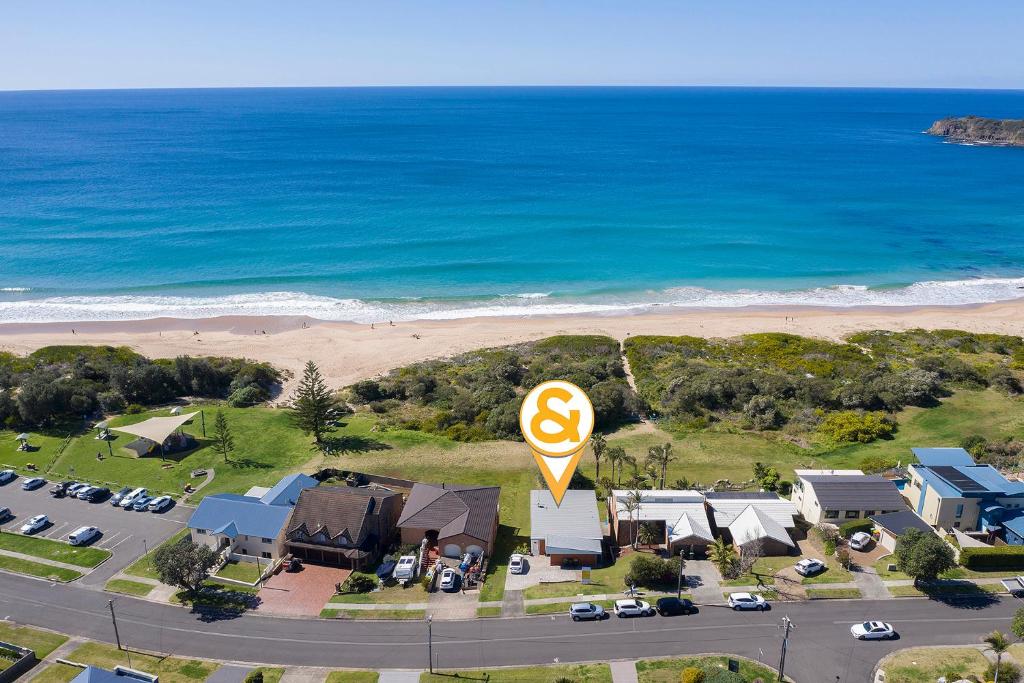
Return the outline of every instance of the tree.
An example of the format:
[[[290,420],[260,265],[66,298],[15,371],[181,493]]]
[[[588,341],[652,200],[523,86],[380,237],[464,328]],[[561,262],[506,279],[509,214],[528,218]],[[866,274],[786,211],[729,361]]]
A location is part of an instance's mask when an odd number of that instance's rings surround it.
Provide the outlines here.
[[[328,388],[316,364],[311,360],[306,363],[303,376],[292,396],[291,417],[292,423],[306,434],[313,435],[316,444],[320,446],[324,437],[330,430],[329,423],[336,414],[336,402]]]
[[[660,471],[660,481],[659,488],[664,490],[667,473],[668,464],[676,459],[672,454],[672,443],[666,443],[663,445],[650,447],[647,458],[648,462],[656,466]]]
[[[716,567],[724,579],[733,574],[736,561],[735,549],[733,545],[727,543],[719,536],[712,544],[708,546],[708,557]]]
[[[1006,653],[1010,646],[1010,642],[1006,635],[996,629],[982,640],[986,644],[985,648],[996,655],[996,661],[994,669],[994,683],[998,683],[1001,666],[1001,661],[1002,655]]]
[[[234,448],[233,436],[226,418],[222,410],[218,410],[215,417],[213,432],[213,443],[212,445],[214,452],[223,457],[226,464]]]
[[[915,587],[922,582],[933,582],[941,573],[956,566],[953,551],[945,542],[932,532],[926,532],[916,529],[907,529],[897,542],[893,554],[898,569],[913,578]]]
[[[190,595],[196,595],[218,561],[218,555],[208,546],[184,539],[178,543],[161,547],[156,550],[153,557],[153,563],[160,581],[163,583],[184,589]]]
[[[637,526],[634,522],[634,514],[639,511],[642,503],[642,494],[640,490],[634,489],[627,494],[625,506],[630,515],[630,525],[632,533],[632,538],[631,547],[635,550],[637,546]]]
[[[1019,639],[1024,640],[1024,608],[1019,608],[1015,614],[1011,628],[1012,633]]]
[[[657,525],[649,522],[640,524],[637,536],[639,544],[646,545],[654,545],[660,542]]]
[[[607,451],[604,458],[610,463],[612,470],[610,479],[621,484],[621,467],[626,456],[625,450],[620,446],[611,446]],[[619,471],[618,479],[615,478],[617,467]]]
[[[594,456],[596,469],[595,474],[595,480],[600,480],[600,466],[602,458],[605,456],[607,449],[607,443],[603,435],[599,433],[592,433],[590,440],[590,444],[592,452]]]
[[[781,477],[775,467],[769,466],[759,462],[755,462],[753,466],[753,475],[755,480],[761,488],[767,491],[777,491]]]

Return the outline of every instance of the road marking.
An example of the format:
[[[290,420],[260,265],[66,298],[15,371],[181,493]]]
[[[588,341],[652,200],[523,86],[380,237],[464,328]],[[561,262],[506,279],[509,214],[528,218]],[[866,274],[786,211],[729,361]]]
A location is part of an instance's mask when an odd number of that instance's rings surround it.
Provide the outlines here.
[[[112,546],[108,546],[107,549],[112,551],[118,547],[118,546],[127,541],[133,537],[134,536],[130,535],[122,539],[116,544]]]
[[[56,526],[46,532],[42,537],[48,538],[52,538],[56,535],[59,535],[60,531],[69,526],[69,523],[64,523],[59,526]]]
[[[952,622],[991,621],[995,620],[1004,621],[1007,619],[1004,615],[999,617],[974,617],[936,618],[914,619],[898,619],[899,624],[908,623],[921,623]],[[844,621],[833,621],[832,624],[837,625],[862,623],[864,622]]]
[[[108,535],[105,534],[102,541],[98,544],[98,547],[107,547],[109,543],[114,542],[112,541],[122,534],[120,532],[115,532],[115,533]]]

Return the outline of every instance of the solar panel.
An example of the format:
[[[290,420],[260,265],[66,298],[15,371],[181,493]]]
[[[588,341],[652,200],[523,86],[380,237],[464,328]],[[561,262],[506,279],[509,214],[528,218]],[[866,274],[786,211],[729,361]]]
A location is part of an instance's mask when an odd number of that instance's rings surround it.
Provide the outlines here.
[[[962,492],[969,492],[988,491],[987,487],[981,485],[952,466],[935,466],[930,469]]]

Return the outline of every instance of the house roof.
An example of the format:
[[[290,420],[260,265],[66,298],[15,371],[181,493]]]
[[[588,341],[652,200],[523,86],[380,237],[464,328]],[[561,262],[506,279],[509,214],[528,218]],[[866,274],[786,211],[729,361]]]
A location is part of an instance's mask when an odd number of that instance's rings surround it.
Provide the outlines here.
[[[912,451],[922,465],[929,466],[967,466],[974,465],[975,462],[971,455],[964,449],[959,447],[945,447],[943,448],[911,448]]]
[[[931,527],[921,518],[913,512],[909,510],[903,510],[896,512],[874,515],[869,518],[877,525],[896,536],[902,535],[907,529],[914,528],[923,531],[928,532],[932,531]]]
[[[87,666],[84,670],[72,679],[72,683],[132,683],[136,681],[142,681],[146,683],[151,683],[157,677],[144,673],[135,671],[121,667],[117,667],[112,671],[93,666]]]
[[[602,555],[602,542],[600,538],[585,538],[578,536],[566,536],[555,534],[551,534],[546,537],[545,542],[545,553],[549,555],[556,554],[569,554],[573,553]]]
[[[228,494],[214,494],[203,499],[189,520],[188,525],[189,529],[203,529],[221,533],[233,538],[240,534],[261,537],[274,538],[279,534],[292,510],[290,506],[264,504],[258,499]]]
[[[410,492],[397,526],[406,528],[438,530],[440,539],[464,533],[481,541],[489,541],[497,515],[500,487],[481,487],[416,483]]]
[[[289,534],[304,529],[306,534],[310,536],[323,532],[329,539],[333,540],[343,536],[350,544],[359,545],[372,533],[377,532],[377,524],[367,521],[379,512],[382,501],[400,494],[384,490],[343,486],[309,488],[301,491],[289,524]]]
[[[747,493],[739,492],[710,492],[705,495],[712,510],[712,516],[715,523],[719,528],[729,527],[735,519],[749,507],[752,506],[771,518],[782,528],[795,528],[795,522],[794,518],[797,514],[797,510],[791,501],[785,500],[770,492]]]
[[[599,518],[594,490],[567,490],[559,505],[556,505],[550,491],[545,489],[530,491],[531,529],[531,538],[546,538],[546,546],[551,546],[553,538],[597,539],[599,549],[604,532]]]
[[[915,465],[912,470],[919,475],[942,497],[975,497],[985,494],[1024,495],[1024,482],[1008,480],[991,465],[941,465],[929,466]]]
[[[667,528],[670,543],[692,538],[696,538],[710,542],[714,541],[714,537],[708,527],[706,512],[702,510],[701,515],[695,515],[689,512],[682,513],[678,519]]]
[[[849,509],[862,510],[868,509],[885,510],[899,510],[905,507],[904,500],[895,485],[890,481],[878,475],[819,475],[804,475],[800,478],[812,488],[819,503],[822,508],[845,510]]]
[[[279,482],[260,497],[260,501],[269,505],[295,505],[302,490],[318,486],[319,482],[310,476],[299,473],[284,477]]]
[[[785,528],[770,514],[764,510],[750,503],[728,526],[735,545],[741,546],[760,539],[768,539],[777,541],[791,547],[796,546]]]

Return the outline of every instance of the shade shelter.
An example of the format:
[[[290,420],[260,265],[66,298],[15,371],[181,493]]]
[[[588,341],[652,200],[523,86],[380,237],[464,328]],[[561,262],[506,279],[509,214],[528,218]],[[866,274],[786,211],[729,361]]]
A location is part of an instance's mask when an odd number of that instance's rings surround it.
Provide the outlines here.
[[[111,425],[109,429],[133,435],[154,443],[160,447],[162,458],[164,454],[164,444],[172,435],[200,412],[163,417],[153,417],[139,423],[117,427]]]

